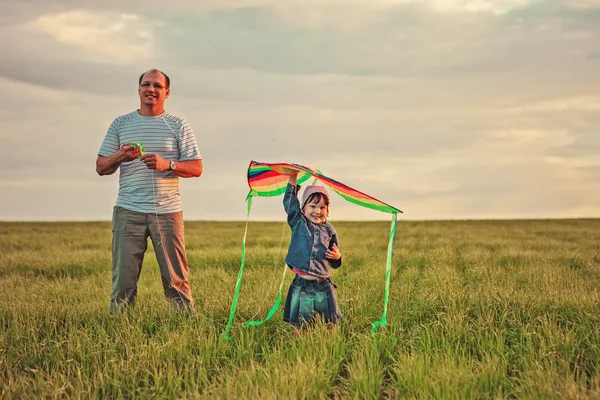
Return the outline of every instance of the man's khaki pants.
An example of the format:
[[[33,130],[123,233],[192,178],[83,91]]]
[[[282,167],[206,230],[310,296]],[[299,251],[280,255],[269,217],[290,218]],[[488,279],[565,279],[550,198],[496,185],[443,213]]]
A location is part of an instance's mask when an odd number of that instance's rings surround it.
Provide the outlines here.
[[[160,270],[165,297],[181,309],[193,310],[193,300],[188,279],[189,268],[185,251],[183,213],[151,214],[136,212],[115,206],[113,214],[112,229],[113,233],[112,250],[113,261],[112,290],[110,306],[111,314],[126,305],[134,305],[137,292],[137,283],[141,272],[144,255],[147,249],[147,237],[151,238],[155,251]]]

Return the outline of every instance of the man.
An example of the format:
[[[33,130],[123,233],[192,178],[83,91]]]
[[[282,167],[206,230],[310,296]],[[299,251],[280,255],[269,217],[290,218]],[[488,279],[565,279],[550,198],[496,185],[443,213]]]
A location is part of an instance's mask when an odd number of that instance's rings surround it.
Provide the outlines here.
[[[137,284],[140,274],[149,236],[152,240],[160,269],[165,296],[179,308],[193,311],[193,299],[188,279],[189,271],[184,242],[184,227],[179,185],[179,178],[199,177],[204,169],[193,130],[186,121],[164,110],[164,103],[170,94],[170,78],[160,70],[152,69],[140,75],[139,82],[140,109],[117,117],[110,126],[100,148],[95,168],[99,175],[110,175],[120,168],[118,197],[113,211],[112,228],[113,233],[112,248],[113,265],[110,309],[112,314],[124,306],[134,304],[137,293]]]

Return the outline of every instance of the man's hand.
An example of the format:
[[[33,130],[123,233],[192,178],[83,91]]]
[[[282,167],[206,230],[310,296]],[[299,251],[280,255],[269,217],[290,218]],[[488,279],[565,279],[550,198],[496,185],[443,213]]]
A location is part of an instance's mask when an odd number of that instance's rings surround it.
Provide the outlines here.
[[[341,258],[341,253],[336,243],[334,243],[331,249],[328,249],[325,254],[327,259],[338,260]]]
[[[136,159],[140,156],[140,151],[138,147],[131,145],[133,144],[127,143],[129,144],[123,144],[114,156],[118,160],[121,162],[127,162],[132,161]]]
[[[140,149],[137,147],[130,144],[123,144],[115,153],[110,156],[104,156],[98,155],[96,163],[96,172],[100,175],[110,175],[117,171],[122,162],[129,162],[137,159],[140,155]]]
[[[158,171],[165,171],[169,169],[170,164],[169,160],[167,160],[155,154],[146,154],[141,157],[141,161],[142,161],[146,164],[147,168]]]

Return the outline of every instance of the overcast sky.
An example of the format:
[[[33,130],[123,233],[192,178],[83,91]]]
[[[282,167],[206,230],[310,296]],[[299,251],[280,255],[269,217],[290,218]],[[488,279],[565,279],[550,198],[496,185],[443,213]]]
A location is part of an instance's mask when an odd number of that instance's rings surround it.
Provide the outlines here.
[[[118,174],[102,178],[95,173],[95,158],[111,120],[138,108],[137,77],[148,68],[160,68],[170,75],[173,87],[165,108],[187,120],[195,131],[204,161],[204,173],[200,179],[181,179],[185,219],[245,219],[246,171],[250,160],[297,163],[320,169],[323,173],[382,200],[404,211],[401,219],[600,217],[600,0],[267,0],[161,1],[3,0],[0,18],[0,193],[0,220],[109,220],[117,196]],[[358,207],[334,196],[331,211],[331,220],[390,219],[386,214]],[[253,219],[282,220],[284,216],[280,198],[255,200]]]

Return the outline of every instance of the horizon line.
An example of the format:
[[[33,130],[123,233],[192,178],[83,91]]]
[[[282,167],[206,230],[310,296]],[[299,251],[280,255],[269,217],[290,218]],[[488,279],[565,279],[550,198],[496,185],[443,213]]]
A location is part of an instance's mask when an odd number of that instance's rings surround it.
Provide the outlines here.
[[[398,218],[398,222],[404,221],[407,222],[441,222],[478,221],[556,221],[579,220],[600,220],[600,217],[518,217],[496,218],[449,218],[427,219],[402,219]],[[0,220],[0,223],[90,223],[111,223],[112,219],[68,220],[29,220],[25,219],[17,220]],[[184,219],[184,222],[209,222],[232,223],[243,223],[247,221],[246,219]],[[350,222],[354,223],[379,222],[388,222],[388,219],[358,220],[337,219],[331,221],[337,223],[343,223]],[[277,223],[283,221],[271,219],[267,220],[249,219],[248,222],[258,222]]]

